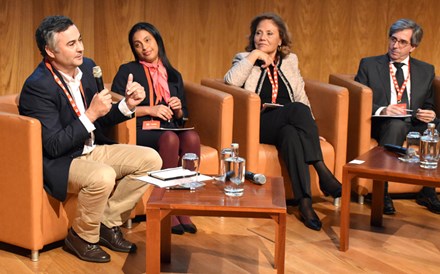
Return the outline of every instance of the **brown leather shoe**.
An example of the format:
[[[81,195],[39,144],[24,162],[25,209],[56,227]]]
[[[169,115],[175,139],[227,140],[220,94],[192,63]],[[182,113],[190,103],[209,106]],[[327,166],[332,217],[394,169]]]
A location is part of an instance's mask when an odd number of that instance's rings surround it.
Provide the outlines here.
[[[65,247],[64,245],[65,250],[75,255],[81,259],[85,261],[102,263],[110,261],[110,255],[103,250],[101,248],[98,244],[92,244],[87,242],[81,238],[74,232],[72,228],[70,228],[67,236],[65,239]]]
[[[106,227],[105,225],[101,224],[100,231],[100,239],[99,244],[100,244],[107,247],[112,250],[122,252],[132,253],[136,251],[137,248],[135,244],[128,241],[124,239],[122,232],[120,229],[121,228],[117,226],[110,228]]]

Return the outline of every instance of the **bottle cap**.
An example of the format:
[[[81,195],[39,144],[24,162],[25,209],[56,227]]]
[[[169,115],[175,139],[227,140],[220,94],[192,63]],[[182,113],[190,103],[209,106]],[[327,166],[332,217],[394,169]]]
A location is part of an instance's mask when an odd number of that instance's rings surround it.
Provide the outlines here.
[[[428,123],[427,127],[430,129],[435,128],[435,123]]]

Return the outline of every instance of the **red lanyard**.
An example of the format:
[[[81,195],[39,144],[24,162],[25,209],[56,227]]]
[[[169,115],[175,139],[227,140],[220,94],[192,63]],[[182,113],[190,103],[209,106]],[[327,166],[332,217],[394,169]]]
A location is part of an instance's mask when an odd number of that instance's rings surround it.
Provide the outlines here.
[[[266,68],[270,83],[271,83],[272,87],[272,103],[276,103],[276,101],[278,93],[278,70],[276,65],[275,64],[273,71],[273,78],[269,67]]]
[[[402,97],[408,81],[409,81],[410,77],[410,62],[408,62],[408,75],[407,77],[402,84],[402,85],[399,89],[399,87],[395,74],[392,69],[393,66],[392,63],[389,63],[390,74],[392,78],[393,82],[397,95],[397,102],[400,103],[402,99]],[[403,71],[402,72],[403,74]]]
[[[51,64],[46,60],[45,59],[45,64],[52,74],[56,82],[61,88],[67,97],[73,109],[79,118],[81,115],[81,114],[76,103],[69,92],[68,92],[66,88],[63,84],[60,79],[54,72]],[[81,81],[80,84],[80,91],[83,98],[84,104],[87,109],[87,104],[85,98],[85,97]]]

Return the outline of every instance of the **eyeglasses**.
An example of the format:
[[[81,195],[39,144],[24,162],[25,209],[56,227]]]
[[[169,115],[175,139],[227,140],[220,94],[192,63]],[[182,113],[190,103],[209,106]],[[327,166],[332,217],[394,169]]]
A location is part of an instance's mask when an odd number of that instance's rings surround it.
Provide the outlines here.
[[[411,44],[409,43],[411,42],[404,40],[400,40],[393,36],[390,36],[389,39],[390,44],[394,45],[397,41],[399,49],[400,48],[403,48]]]

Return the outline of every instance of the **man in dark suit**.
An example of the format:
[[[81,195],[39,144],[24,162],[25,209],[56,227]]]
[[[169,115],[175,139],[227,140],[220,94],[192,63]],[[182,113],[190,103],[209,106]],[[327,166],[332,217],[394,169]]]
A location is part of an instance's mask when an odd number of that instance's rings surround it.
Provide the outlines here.
[[[410,54],[414,51],[421,41],[423,34],[422,28],[410,19],[400,19],[391,26],[389,32],[389,38],[388,53],[384,55],[365,58],[361,60],[355,80],[370,87],[373,92],[373,115],[404,115],[408,113],[407,109],[411,109],[412,116],[404,119],[373,117],[371,135],[378,141],[379,145],[390,144],[402,146],[408,132],[413,131],[423,132],[427,127],[427,123],[431,122],[438,123],[434,109],[434,92],[432,84],[435,74],[434,66],[411,57]],[[434,213],[440,214],[440,203],[433,187],[424,187],[417,196],[416,203],[425,206]],[[384,214],[395,214],[395,209],[393,203],[388,193],[388,184],[385,184]]]
[[[147,171],[161,169],[162,162],[157,152],[151,148],[117,144],[106,138],[103,132],[108,127],[131,118],[137,105],[145,98],[144,88],[129,77],[124,100],[113,105],[111,95],[107,89],[99,90],[92,73],[94,62],[82,56],[84,49],[80,32],[69,18],[62,16],[49,16],[43,20],[36,32],[36,40],[40,51],[43,56],[43,60],[25,82],[20,95],[19,108],[20,114],[36,118],[42,123],[44,189],[51,195],[61,201],[65,200],[67,193],[78,193],[78,203],[76,215],[65,241],[65,248],[83,260],[94,262],[110,262],[110,255],[102,249],[100,245],[122,252],[132,252],[136,250],[136,245],[124,239],[123,235],[119,227],[128,219],[131,211],[149,186],[135,177],[145,175]]]

